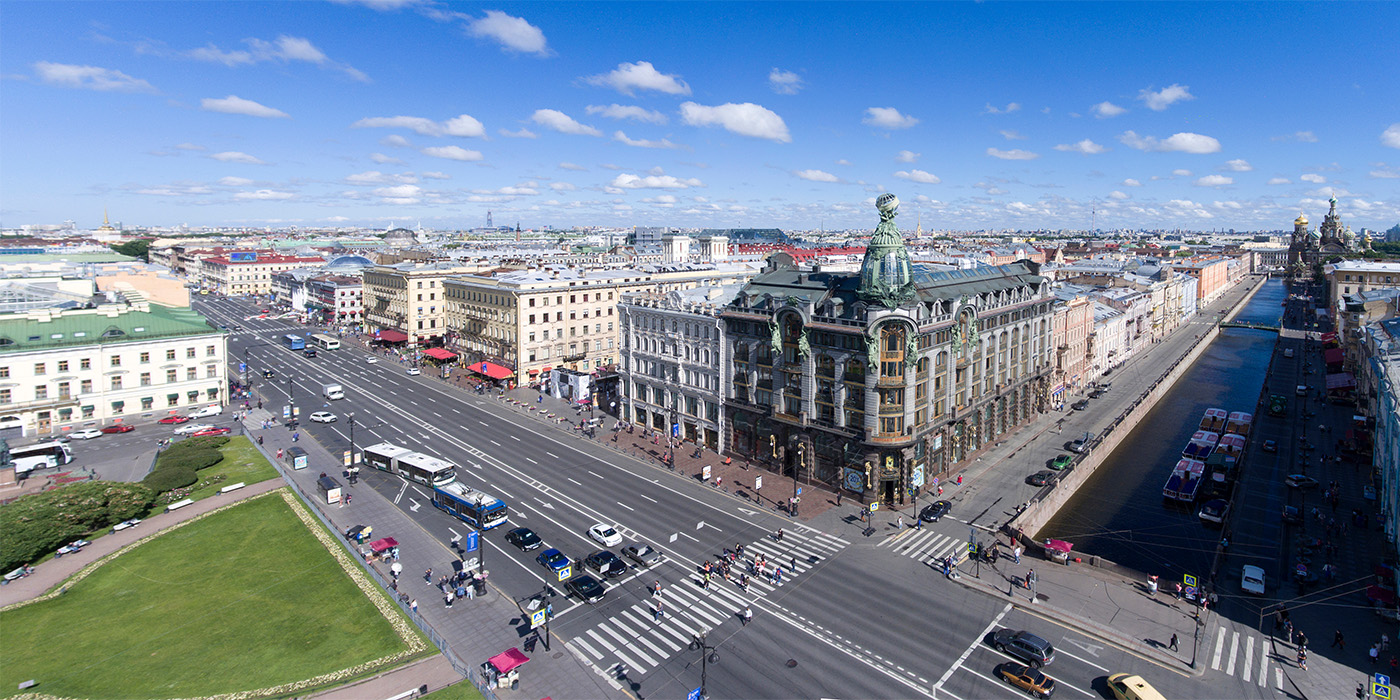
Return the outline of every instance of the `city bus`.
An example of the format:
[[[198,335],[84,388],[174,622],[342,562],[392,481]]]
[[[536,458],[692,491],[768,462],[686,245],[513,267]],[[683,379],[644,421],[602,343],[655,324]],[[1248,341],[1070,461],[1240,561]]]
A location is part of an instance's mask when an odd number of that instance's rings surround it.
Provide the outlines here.
[[[34,461],[26,458],[42,457],[46,459],[49,467],[65,465],[73,461],[72,452],[68,444],[56,441],[49,441],[21,447],[10,447],[10,459],[18,464],[21,459],[26,459],[26,464],[30,464]]]
[[[334,350],[341,348],[341,343],[339,339],[325,334],[313,334],[310,338],[313,343],[318,347],[324,350]]]
[[[433,488],[433,505],[482,530],[491,529],[506,522],[508,516],[506,503],[500,499],[490,495],[473,489],[458,482],[454,482]]]
[[[411,453],[410,449],[394,445],[386,442],[363,448],[362,455],[363,462],[380,470],[395,473],[395,461],[399,456]]]
[[[386,442],[364,448],[362,458],[365,463],[380,470],[400,475],[406,479],[419,482],[427,486],[440,486],[454,482],[456,467],[450,462]]]
[[[288,334],[283,336],[283,342],[292,350],[305,350],[305,342],[302,337],[294,334]]]

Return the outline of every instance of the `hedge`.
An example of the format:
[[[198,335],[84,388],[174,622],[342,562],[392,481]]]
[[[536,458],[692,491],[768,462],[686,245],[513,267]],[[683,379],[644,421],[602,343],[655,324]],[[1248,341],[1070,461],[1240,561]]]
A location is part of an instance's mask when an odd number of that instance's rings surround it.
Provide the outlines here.
[[[116,482],[90,481],[71,484],[58,489],[25,495],[0,509],[0,568],[3,572],[29,563],[84,535],[122,521],[143,515],[156,495],[146,485]]]
[[[155,465],[155,473],[171,468],[185,468],[195,471],[212,466],[223,460],[223,454],[215,449],[207,449],[185,450],[172,454],[162,454]]]
[[[172,490],[192,485],[198,481],[198,476],[194,469],[181,465],[177,465],[154,470],[143,479],[142,484],[159,494]]]
[[[226,445],[231,439],[227,436],[201,436],[187,439],[174,444],[161,452],[162,458],[167,456],[180,454],[186,451],[212,449],[219,449]]]

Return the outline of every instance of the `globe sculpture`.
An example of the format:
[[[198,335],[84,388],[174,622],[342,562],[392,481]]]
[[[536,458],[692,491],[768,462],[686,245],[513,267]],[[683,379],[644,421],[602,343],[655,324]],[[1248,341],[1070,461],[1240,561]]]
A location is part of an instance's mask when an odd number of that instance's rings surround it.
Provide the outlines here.
[[[899,205],[899,201],[896,195],[889,193],[885,193],[876,198],[876,207],[880,214],[882,221],[887,221],[892,219],[896,213]]]

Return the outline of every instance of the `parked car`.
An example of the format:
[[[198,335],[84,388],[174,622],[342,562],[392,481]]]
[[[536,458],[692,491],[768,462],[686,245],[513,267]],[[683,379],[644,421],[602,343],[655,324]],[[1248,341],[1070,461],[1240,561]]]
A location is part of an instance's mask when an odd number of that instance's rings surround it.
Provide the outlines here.
[[[602,600],[606,593],[605,586],[591,575],[584,574],[572,578],[563,584],[569,596],[574,596],[587,603],[592,604]]]
[[[1262,445],[1261,448],[1264,452],[1275,453],[1278,451],[1277,443],[1273,440],[1265,440]]]
[[[1049,464],[1049,468],[1055,470],[1063,470],[1072,464],[1074,458],[1070,455],[1062,454],[1055,457]]]
[[[588,533],[589,537],[606,547],[616,546],[622,544],[622,536],[615,527],[601,523],[597,523],[589,528]]]
[[[1089,403],[1088,399],[1082,399],[1070,405],[1073,410],[1082,411],[1086,409]]]
[[[115,424],[101,429],[102,434],[119,434],[133,431],[136,429],[132,426],[127,424]]]
[[[1315,478],[1300,474],[1293,474],[1285,477],[1285,483],[1288,487],[1302,489],[1312,489],[1319,486],[1319,481]]]
[[[649,545],[639,543],[622,549],[623,556],[631,560],[644,569],[661,561],[661,553],[657,550]]]
[[[226,427],[210,427],[191,434],[191,437],[218,436],[230,434],[232,432],[230,428]]]
[[[1049,698],[1055,693],[1055,681],[1045,675],[1037,668],[1014,662],[1008,662],[998,667],[998,675],[1010,684],[1038,698]]]
[[[1092,434],[1075,440],[1066,445],[1066,449],[1077,454],[1082,453],[1086,450],[1089,443],[1093,438]]]
[[[1046,470],[1041,470],[1027,477],[1026,482],[1033,486],[1041,487],[1051,483],[1056,479],[1057,475],[1056,471]]]
[[[1241,588],[1245,592],[1254,595],[1259,595],[1261,596],[1265,594],[1265,573],[1263,568],[1252,565],[1243,565],[1242,570]]]
[[[600,550],[588,556],[585,560],[585,565],[599,573],[603,578],[614,578],[625,574],[629,568],[624,562],[609,550]]]
[[[506,541],[523,551],[530,551],[539,547],[543,544],[541,538],[529,528],[520,527],[510,530],[505,536]]]
[[[557,549],[549,548],[536,557],[538,563],[556,572],[568,567],[571,563],[568,557]]]
[[[319,411],[311,414],[309,417],[312,422],[321,423],[333,423],[337,421],[337,417],[334,413],[323,411]]]
[[[103,431],[96,429],[86,429],[71,433],[70,437],[74,439],[81,439],[85,440],[100,437],[103,435]]]
[[[993,646],[998,650],[1036,666],[1046,666],[1053,662],[1055,655],[1055,651],[1052,645],[1046,640],[1036,635],[1026,631],[1015,631],[1008,628],[1002,628],[995,633],[993,639]]]
[[[213,426],[207,424],[187,423],[174,429],[173,434],[178,435],[188,435],[212,428]]]
[[[221,415],[223,412],[223,407],[219,405],[211,405],[196,409],[187,414],[191,419],[196,419]]]
[[[1102,390],[1096,389],[1088,394],[1088,397],[1092,399],[1097,399],[1102,397],[1106,393]]]
[[[936,522],[949,513],[952,505],[950,501],[946,500],[939,500],[923,508],[919,514],[919,518],[925,522]]]
[[[377,364],[379,361],[377,357],[373,356],[369,356],[366,360],[367,364]]]
[[[417,367],[409,367],[406,372],[408,376],[417,376],[421,375],[421,369]]]
[[[180,424],[185,423],[191,420],[188,416],[178,415],[173,415],[159,420],[158,423],[165,424]]]

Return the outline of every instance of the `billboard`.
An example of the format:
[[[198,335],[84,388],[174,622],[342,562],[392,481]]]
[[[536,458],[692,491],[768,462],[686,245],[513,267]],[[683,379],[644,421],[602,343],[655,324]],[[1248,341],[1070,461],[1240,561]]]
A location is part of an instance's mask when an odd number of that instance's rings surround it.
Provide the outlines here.
[[[256,262],[257,258],[257,252],[234,252],[229,254],[229,258],[230,262]]]

